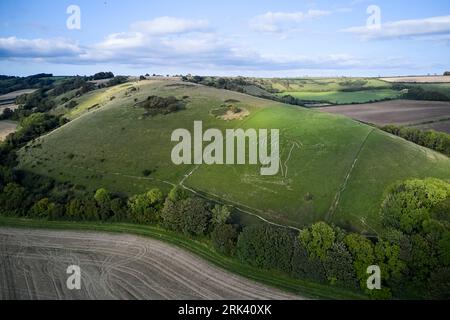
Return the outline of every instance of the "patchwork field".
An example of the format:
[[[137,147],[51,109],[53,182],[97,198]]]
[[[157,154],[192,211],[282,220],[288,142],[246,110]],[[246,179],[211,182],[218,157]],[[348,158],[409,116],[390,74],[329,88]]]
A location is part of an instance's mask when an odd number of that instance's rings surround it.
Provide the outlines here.
[[[23,90],[20,90],[8,93],[9,94],[0,95],[0,115],[4,113],[2,112],[7,108],[12,110],[17,109],[18,106],[15,104],[15,100],[18,96],[31,93],[35,91],[35,89],[27,89]]]
[[[448,125],[448,121],[444,122],[438,122],[441,120],[446,120],[450,119],[450,102],[426,101],[400,100],[388,101],[368,104],[346,105],[318,108],[316,109],[328,113],[345,115],[354,119],[379,125],[385,125],[389,124],[404,125],[424,124],[426,122],[436,122],[436,127],[445,132],[450,132],[450,128]]]
[[[25,89],[23,90],[19,90],[15,91],[2,95],[0,95],[0,104],[7,103],[9,103],[13,101],[19,96],[25,94],[29,94],[37,90],[35,89]]]
[[[297,227],[319,220],[334,221],[358,230],[372,232],[380,227],[378,211],[384,189],[395,181],[415,177],[434,177],[450,179],[450,160],[446,157],[345,117],[257,98],[243,94],[174,80],[147,80],[111,88],[110,91],[101,90],[89,94],[90,103],[80,104],[69,112],[75,117],[73,121],[28,145],[19,152],[21,167],[63,181],[70,181],[93,190],[103,186],[112,191],[134,194],[156,187],[166,191],[178,184],[203,196],[233,205],[248,213],[255,214],[272,222]],[[259,165],[173,165],[170,156],[174,143],[169,141],[173,129],[184,128],[192,131],[194,120],[203,120],[203,129],[250,128],[280,128],[280,144],[281,168],[277,176],[260,176]],[[186,103],[186,109],[165,115],[146,116],[142,108],[135,106],[137,101],[142,101],[152,95],[165,97],[173,95]],[[245,118],[228,121],[212,116],[210,112],[228,102],[249,113]],[[98,108],[90,108],[89,104],[102,101]],[[146,169],[152,172],[150,176],[142,174]]]
[[[149,300],[245,299],[259,300],[284,299],[300,299],[300,297],[265,286],[223,270],[186,251],[169,244],[148,238],[128,235],[117,235],[88,232],[31,230],[0,228],[0,300],[11,299],[27,300],[82,299],[145,299]],[[69,290],[65,284],[69,275],[65,272],[70,265],[78,265],[81,269],[81,290]]]

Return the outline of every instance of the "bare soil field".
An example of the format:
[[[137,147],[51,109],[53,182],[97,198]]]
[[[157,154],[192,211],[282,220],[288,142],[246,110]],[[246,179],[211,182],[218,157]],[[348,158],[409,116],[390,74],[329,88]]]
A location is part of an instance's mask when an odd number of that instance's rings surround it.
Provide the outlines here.
[[[6,137],[6,136],[15,131],[17,127],[17,123],[12,121],[8,121],[4,120],[6,121],[0,121],[0,141],[3,141]]]
[[[445,132],[449,134],[450,134],[450,120],[446,120],[448,121],[442,121],[424,124],[414,125],[413,127],[425,130],[431,129],[437,131]]]
[[[17,105],[13,103],[8,103],[10,104],[6,104],[0,105],[0,115],[3,114],[3,111],[8,108],[12,110],[14,110],[18,108],[18,105]]]
[[[450,102],[425,101],[403,100],[394,100],[382,102],[365,104],[344,105],[329,107],[317,108],[319,111],[344,115],[360,121],[381,125],[393,124],[400,125],[408,125],[421,124],[425,122],[441,120],[450,118]],[[448,122],[443,122],[439,130],[449,132]]]
[[[191,254],[171,245],[152,239],[129,235],[118,235],[102,233],[67,231],[30,230],[7,228],[0,228],[0,299],[147,299],[154,300],[177,299],[299,299],[299,297],[253,282],[220,269]],[[69,265],[78,265],[81,269],[81,290],[67,290],[66,281],[69,276],[66,271]]]
[[[394,77],[380,78],[380,81],[381,80],[394,83],[445,83],[450,83],[450,76],[407,76],[405,77]]]
[[[0,95],[0,104],[2,104],[2,102],[12,101],[18,97],[19,96],[25,94],[29,94],[37,90],[35,89],[23,89],[25,90],[20,90],[11,92],[3,95]]]

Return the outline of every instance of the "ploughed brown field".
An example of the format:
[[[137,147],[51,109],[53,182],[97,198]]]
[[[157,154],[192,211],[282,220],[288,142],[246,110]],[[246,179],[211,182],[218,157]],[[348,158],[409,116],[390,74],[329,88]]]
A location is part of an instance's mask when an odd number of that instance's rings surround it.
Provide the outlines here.
[[[185,300],[202,299],[300,299],[300,297],[265,286],[223,270],[177,247],[153,239],[121,234],[120,235],[90,232],[32,230],[0,228],[0,299],[148,299],[152,300],[181,299]],[[67,268],[72,265],[78,265],[81,270],[81,290],[69,290],[66,284],[68,277]]]
[[[2,95],[0,95],[0,102],[10,101],[13,100],[19,96],[24,94],[28,94],[32,93],[37,90],[35,89],[26,89],[22,90],[19,90],[15,91]]]
[[[319,111],[344,115],[363,122],[379,125],[384,125],[391,124],[409,126],[426,126],[433,129],[445,132],[450,133],[450,102],[428,101],[400,100],[394,100],[375,103],[348,105],[317,108]]]
[[[15,99],[20,95],[33,93],[37,89],[23,89],[25,90],[20,90],[12,92],[2,95],[0,95],[0,115],[3,113],[4,109],[8,108],[12,110],[16,109],[18,107],[15,103]]]
[[[424,124],[416,125],[412,127],[418,128],[423,130],[427,130],[431,129],[437,131],[445,132],[450,134],[450,120],[446,120],[448,121],[442,121]]]

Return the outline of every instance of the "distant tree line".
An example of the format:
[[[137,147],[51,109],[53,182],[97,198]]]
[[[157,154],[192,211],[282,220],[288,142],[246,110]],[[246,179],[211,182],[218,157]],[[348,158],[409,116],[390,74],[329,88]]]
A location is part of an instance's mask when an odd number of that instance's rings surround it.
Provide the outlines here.
[[[53,84],[55,80],[50,78],[54,75],[50,74],[40,73],[42,74],[38,74],[25,77],[20,77],[0,75],[0,95],[15,91],[34,88],[39,88]]]
[[[440,92],[430,90],[426,90],[420,87],[413,87],[408,89],[408,92],[403,95],[404,98],[412,100],[438,101],[450,101],[450,96],[447,95]]]
[[[428,88],[424,88],[418,85],[404,84],[400,83],[392,84],[392,89],[400,91],[406,91],[402,94],[402,98],[412,100],[436,101],[450,101],[450,96],[441,92],[436,91]]]
[[[212,77],[196,76],[198,75],[190,77],[184,76],[183,75],[182,80],[204,85],[218,88],[240,92],[245,92],[245,86],[251,86],[255,83],[248,81],[242,77],[231,78],[221,77]]]
[[[433,130],[421,130],[416,128],[402,127],[397,126],[393,125],[388,125],[380,127],[382,130],[403,138],[409,141],[413,142],[417,144],[434,150],[444,154],[450,157],[450,135],[446,133],[442,132],[438,132]]]
[[[93,75],[94,76],[89,77],[89,80],[100,80],[114,78],[114,74],[111,72],[100,72]]]
[[[74,77],[64,81],[60,84],[54,87],[51,93],[52,96],[58,96],[73,90],[79,89],[79,91],[74,95],[80,95],[86,93],[95,89],[95,85],[92,83],[88,82],[90,78],[86,77],[76,76]]]

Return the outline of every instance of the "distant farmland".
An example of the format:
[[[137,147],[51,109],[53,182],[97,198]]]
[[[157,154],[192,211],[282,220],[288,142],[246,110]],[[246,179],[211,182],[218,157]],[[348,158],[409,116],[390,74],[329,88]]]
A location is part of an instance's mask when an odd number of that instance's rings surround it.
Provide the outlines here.
[[[25,90],[20,90],[12,92],[2,95],[0,95],[0,104],[6,103],[10,103],[14,101],[18,96],[25,94],[29,94],[37,90],[35,89],[23,89]]]
[[[398,100],[388,101],[368,104],[348,105],[344,105],[333,107],[316,108],[324,112],[344,115],[360,121],[381,125],[393,124],[400,125],[413,125],[417,126],[426,125],[430,128],[445,132],[450,133],[450,102],[426,101]]]
[[[25,90],[20,90],[12,92],[2,95],[0,95],[0,116],[6,108],[8,108],[12,110],[16,109],[18,107],[15,103],[15,99],[19,96],[25,94],[29,94],[35,91],[35,89],[23,89]]]
[[[380,81],[381,80],[394,83],[444,83],[450,83],[450,76],[407,76],[405,77],[394,77],[380,78]]]
[[[397,91],[390,89],[379,89],[375,90],[363,90],[351,92],[339,91],[328,91],[316,92],[308,91],[288,92],[284,92],[281,94],[282,96],[289,95],[299,99],[311,101],[326,101],[334,104],[357,103],[364,103],[372,101],[377,101],[387,99],[394,99],[399,97],[400,93]]]

